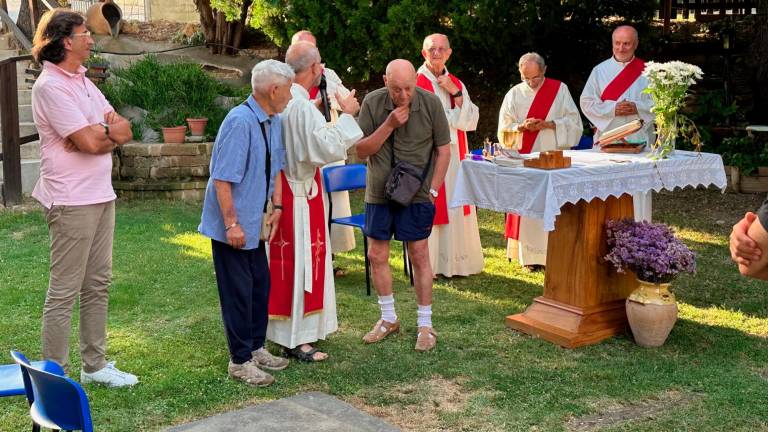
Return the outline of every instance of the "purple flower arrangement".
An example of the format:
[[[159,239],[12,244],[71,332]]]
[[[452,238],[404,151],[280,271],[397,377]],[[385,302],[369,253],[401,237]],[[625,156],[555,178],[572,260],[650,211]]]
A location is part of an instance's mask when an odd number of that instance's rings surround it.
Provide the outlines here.
[[[686,272],[692,273],[696,271],[695,255],[688,247],[675,237],[671,229],[667,225],[644,222],[637,222],[627,219],[622,220],[610,220],[606,222],[606,229],[608,253],[604,258],[616,267],[617,271],[622,273],[628,270],[633,271],[640,280],[653,283],[670,283],[679,273]]]

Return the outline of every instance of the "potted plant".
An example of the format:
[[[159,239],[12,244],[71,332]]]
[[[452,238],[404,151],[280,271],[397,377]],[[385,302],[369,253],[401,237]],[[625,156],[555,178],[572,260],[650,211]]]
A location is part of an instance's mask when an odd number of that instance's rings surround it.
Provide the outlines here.
[[[184,143],[186,134],[187,126],[183,126],[185,117],[176,106],[166,107],[161,113],[154,113],[150,112],[148,115],[148,122],[152,127],[161,129],[164,143]]]
[[[606,240],[608,253],[604,257],[606,261],[614,265],[618,272],[633,271],[638,279],[639,286],[626,300],[627,317],[634,337],[638,344],[645,347],[655,347],[663,345],[677,319],[678,311],[674,294],[669,291],[672,280],[680,273],[687,272],[694,273],[696,268],[694,253],[676,237],[670,228],[662,224],[625,220],[610,220],[606,222]]]
[[[107,70],[110,64],[100,53],[101,52],[95,49],[89,57],[83,64],[84,66],[88,68],[87,75],[88,77],[97,82],[103,82],[107,77]]]
[[[185,119],[189,127],[190,133],[193,136],[204,136],[206,126],[208,122],[208,118],[204,116],[199,112],[192,112],[188,118]]]

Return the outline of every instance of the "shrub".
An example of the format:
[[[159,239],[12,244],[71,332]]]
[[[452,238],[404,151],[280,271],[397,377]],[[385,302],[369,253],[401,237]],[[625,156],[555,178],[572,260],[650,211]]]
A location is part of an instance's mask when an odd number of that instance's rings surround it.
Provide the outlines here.
[[[185,63],[161,64],[155,56],[148,56],[122,69],[113,70],[114,77],[101,85],[101,90],[116,109],[128,106],[135,106],[148,111],[143,123],[154,130],[161,127],[183,125],[187,117],[207,117],[209,121],[206,130],[206,135],[215,135],[227,111],[215,104],[215,98],[221,94],[247,97],[248,91],[218,82],[204,71],[199,64]]]

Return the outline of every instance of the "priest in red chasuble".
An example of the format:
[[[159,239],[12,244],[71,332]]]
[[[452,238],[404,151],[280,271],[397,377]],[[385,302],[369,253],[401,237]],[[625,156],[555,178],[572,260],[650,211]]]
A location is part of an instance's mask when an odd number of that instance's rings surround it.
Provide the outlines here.
[[[506,94],[499,113],[498,136],[500,143],[506,142],[523,154],[534,152],[568,149],[579,142],[583,126],[579,112],[566,84],[550,78],[545,77],[546,65],[543,57],[536,53],[527,53],[522,56],[518,62],[521,81]],[[508,240],[507,254],[508,258],[518,258],[520,265],[530,269],[545,265],[548,233],[543,230],[542,221],[510,214],[507,218],[505,234]]]
[[[432,231],[429,240],[430,258],[433,272],[448,277],[456,275],[463,276],[480,273],[483,268],[483,255],[479,233],[476,210],[474,206],[466,206],[450,209],[446,205],[451,201],[460,162],[468,152],[467,131],[475,131],[479,116],[479,109],[471,100],[466,86],[446,69],[446,64],[452,52],[447,36],[440,34],[431,34],[424,39],[422,53],[425,62],[418,69],[417,86],[438,96],[448,119],[451,139],[450,148],[451,157],[443,186],[438,192],[435,201],[435,214]]]
[[[353,90],[348,97],[338,100],[342,113],[334,125],[327,124],[323,115],[310,99],[309,90],[319,82],[323,69],[319,52],[312,43],[299,42],[290,46],[286,54],[286,63],[294,69],[296,76],[291,91],[292,99],[281,116],[283,141],[286,154],[285,166],[281,176],[283,213],[276,235],[269,245],[270,272],[269,321],[266,338],[284,347],[285,354],[306,361],[322,361],[328,356],[311,345],[337,329],[336,301],[327,222],[327,211],[324,206],[320,167],[347,158],[347,150],[364,135],[353,117],[360,109]]]
[[[630,26],[618,26],[612,34],[612,46],[613,56],[594,67],[580,97],[580,105],[585,117],[597,128],[595,139],[599,139],[601,133],[641,118],[645,123],[643,129],[625,138],[630,141],[645,141],[649,146],[655,141],[654,124],[654,115],[651,111],[653,102],[649,94],[642,92],[648,85],[647,79],[641,75],[645,65],[644,61],[634,56],[639,42],[637,30]],[[651,221],[652,212],[651,199],[651,191],[643,193],[637,193],[633,195],[635,219]]]

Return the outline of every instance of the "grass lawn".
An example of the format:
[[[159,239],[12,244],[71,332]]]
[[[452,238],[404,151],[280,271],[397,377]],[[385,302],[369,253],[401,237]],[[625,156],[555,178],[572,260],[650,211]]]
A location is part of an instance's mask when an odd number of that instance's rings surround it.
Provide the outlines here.
[[[655,219],[672,224],[682,239],[698,253],[698,274],[680,277],[674,284],[681,315],[665,346],[657,349],[640,349],[629,336],[616,337],[595,346],[568,350],[505,328],[504,316],[521,311],[542,291],[543,273],[526,274],[504,258],[503,215],[488,211],[479,211],[485,258],[485,273],[470,278],[440,279],[435,283],[434,322],[440,338],[436,352],[415,353],[415,297],[402,274],[399,248],[392,251],[397,307],[405,331],[371,347],[360,340],[379,316],[375,296],[365,296],[361,237],[356,251],[336,257],[349,274],[336,280],[340,330],[319,346],[332,356],[326,363],[296,364],[276,374],[277,384],[265,389],[251,388],[226,377],[227,354],[211,260],[209,241],[196,233],[200,204],[155,202],[119,202],[114,250],[114,279],[110,299],[108,355],[119,367],[139,375],[141,382],[136,388],[112,390],[86,385],[97,431],[155,430],[224,411],[313,390],[328,392],[409,431],[597,430],[768,431],[768,283],[741,278],[726,252],[729,227],[748,209],[755,209],[764,197],[689,190],[655,195]],[[0,353],[1,363],[9,363],[8,349],[19,349],[33,359],[40,356],[40,317],[48,281],[48,239],[43,214],[32,205],[25,210],[0,211]],[[28,430],[27,407],[24,398],[0,399],[0,431]],[[72,334],[72,369],[79,371],[76,318]],[[354,205],[360,207],[361,195],[354,195]]]

